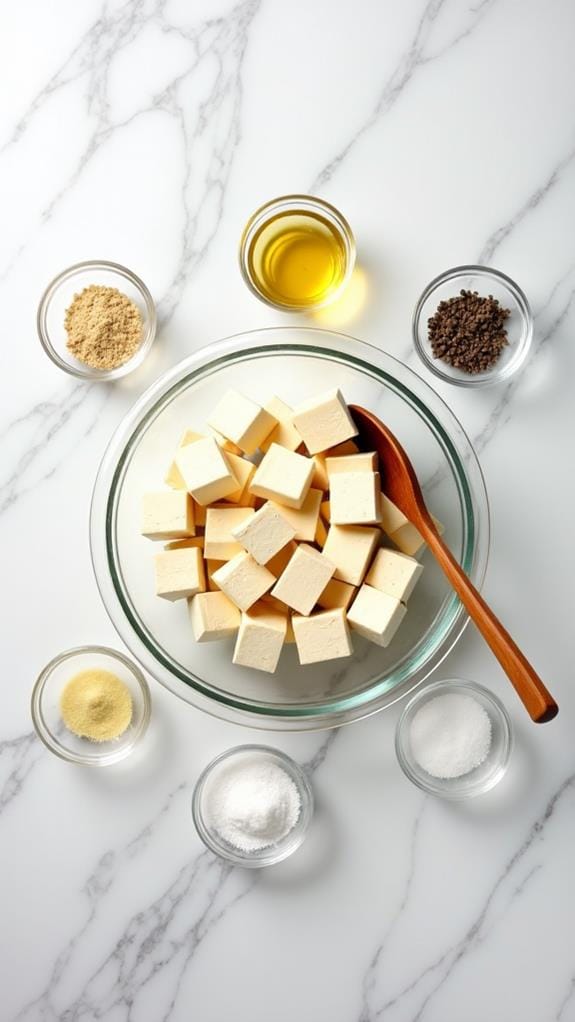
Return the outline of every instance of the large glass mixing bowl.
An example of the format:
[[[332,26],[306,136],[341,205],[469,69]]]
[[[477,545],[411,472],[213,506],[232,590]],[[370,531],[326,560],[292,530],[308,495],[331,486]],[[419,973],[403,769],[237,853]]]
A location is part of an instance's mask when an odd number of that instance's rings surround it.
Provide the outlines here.
[[[185,600],[171,603],[154,596],[153,544],[139,534],[141,494],[162,488],[165,473],[185,427],[203,430],[209,413],[227,388],[234,387],[260,402],[275,394],[291,405],[330,388],[339,387],[348,402],[362,405],[382,418],[399,438],[413,462],[430,509],[444,524],[447,544],[478,588],[484,579],[489,545],[489,514],[485,486],[476,455],[461,425],[440,397],[412,371],[382,351],[347,336],[310,328],[287,327],[260,330],[231,337],[199,351],[163,375],[135,404],[113,436],[97,475],[91,511],[91,546],[95,574],[103,601],[119,634],[139,662],[169,690],[191,704],[224,719],[266,729],[299,730],[331,727],[364,717],[402,698],[430,675],[460,636],[468,617],[431,556],[424,554],[425,571],[409,602],[408,613],[388,649],[381,648],[354,634],[353,658],[301,667],[294,646],[285,647],[275,676],[232,665],[233,641],[194,643]]]

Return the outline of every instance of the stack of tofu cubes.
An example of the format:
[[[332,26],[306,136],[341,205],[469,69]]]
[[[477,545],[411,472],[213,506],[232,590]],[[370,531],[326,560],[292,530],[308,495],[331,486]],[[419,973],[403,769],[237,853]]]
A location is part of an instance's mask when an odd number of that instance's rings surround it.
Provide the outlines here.
[[[334,389],[292,409],[276,396],[262,407],[239,392],[228,391],[208,419],[209,435],[186,430],[165,479],[169,489],[144,495],[142,533],[150,539],[169,541],[155,559],[157,595],[168,600],[188,599],[193,635],[199,643],[235,635],[234,664],[274,673],[285,643],[296,643],[300,664],[310,664],[352,655],[351,630],[382,646],[388,645],[406,613],[406,602],[423,569],[413,555],[424,543],[415,528],[382,493],[376,453],[360,451],[355,441],[357,430],[341,393]],[[381,546],[387,535],[395,546]]]

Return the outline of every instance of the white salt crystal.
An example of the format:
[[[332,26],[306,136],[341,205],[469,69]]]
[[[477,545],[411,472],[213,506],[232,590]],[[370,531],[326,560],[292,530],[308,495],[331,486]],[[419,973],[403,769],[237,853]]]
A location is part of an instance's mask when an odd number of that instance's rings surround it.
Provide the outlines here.
[[[434,697],[424,704],[414,716],[410,730],[410,740],[413,757],[422,769],[434,777],[445,779],[463,776],[479,766],[487,757],[491,744],[491,721],[484,708],[472,697],[466,694],[449,693]]]

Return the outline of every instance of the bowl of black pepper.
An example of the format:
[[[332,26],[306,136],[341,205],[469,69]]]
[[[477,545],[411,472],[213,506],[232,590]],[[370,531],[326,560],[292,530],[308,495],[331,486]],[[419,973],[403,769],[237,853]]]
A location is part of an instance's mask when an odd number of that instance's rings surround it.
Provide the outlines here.
[[[416,350],[426,367],[440,380],[463,387],[476,387],[507,381],[523,364],[528,354],[533,334],[533,319],[527,298],[515,282],[502,272],[483,266],[470,265],[456,267],[443,273],[430,282],[416,304],[413,320],[413,337]]]

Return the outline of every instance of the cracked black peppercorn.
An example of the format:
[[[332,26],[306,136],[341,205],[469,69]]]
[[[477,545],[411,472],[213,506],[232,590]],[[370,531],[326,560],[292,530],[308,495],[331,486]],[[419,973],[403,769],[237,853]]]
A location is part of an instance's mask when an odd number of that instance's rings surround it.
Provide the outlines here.
[[[492,295],[480,296],[478,292],[462,289],[458,295],[440,302],[435,313],[428,321],[428,334],[433,356],[469,374],[484,372],[492,367],[500,357],[505,346],[509,343],[505,324],[510,314]]]

